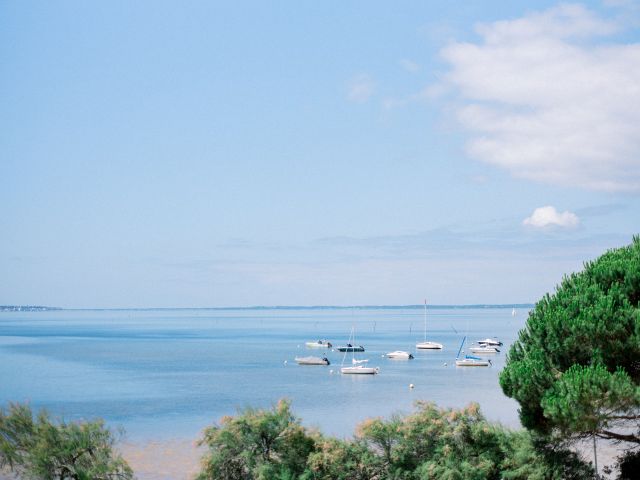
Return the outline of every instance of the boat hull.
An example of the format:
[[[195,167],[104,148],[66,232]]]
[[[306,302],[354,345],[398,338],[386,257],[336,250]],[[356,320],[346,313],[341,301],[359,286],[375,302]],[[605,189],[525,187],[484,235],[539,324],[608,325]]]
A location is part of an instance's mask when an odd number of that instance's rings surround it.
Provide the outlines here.
[[[295,360],[297,364],[302,365],[330,365],[330,361],[329,360],[325,358],[315,357],[296,357]]]
[[[500,352],[500,350],[494,347],[471,347],[470,350],[472,353],[479,354],[496,354]]]
[[[443,345],[436,342],[421,342],[416,344],[416,349],[423,350],[438,350],[443,349]]]
[[[337,350],[341,352],[363,352],[365,351],[364,347],[360,346],[356,347],[338,347]]]
[[[465,367],[487,367],[490,365],[490,361],[480,360],[462,359],[464,360],[456,360],[455,362],[456,366]]]
[[[385,354],[386,357],[390,359],[406,360],[413,359],[413,355],[407,352],[402,351],[398,351],[396,352],[392,352]]]
[[[344,374],[369,375],[379,374],[379,369],[380,368],[376,367],[353,366],[353,367],[341,367],[341,373]]]
[[[332,344],[329,342],[318,341],[316,342],[306,342],[305,344],[307,348],[331,348]]]

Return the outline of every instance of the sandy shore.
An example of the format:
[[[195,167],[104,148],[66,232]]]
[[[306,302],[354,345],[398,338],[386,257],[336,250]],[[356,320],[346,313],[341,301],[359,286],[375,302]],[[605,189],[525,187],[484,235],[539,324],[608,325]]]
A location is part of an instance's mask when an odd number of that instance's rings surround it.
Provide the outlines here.
[[[152,441],[145,443],[121,443],[119,448],[125,458],[133,469],[138,479],[143,480],[185,480],[192,479],[199,470],[199,462],[205,450],[197,447],[195,441],[183,440],[169,440],[167,441]],[[622,453],[621,447],[610,442],[599,440],[597,445],[599,473],[603,474],[604,465],[614,466],[617,456]],[[591,440],[576,443],[575,447],[587,462],[593,461],[593,448]],[[604,478],[615,478],[616,474]]]
[[[137,479],[142,480],[192,480],[199,470],[200,466],[199,462],[205,450],[196,446],[195,440],[174,439],[176,440],[150,441],[141,443],[131,442],[123,442],[118,445],[118,449],[134,471]],[[619,445],[600,440],[597,444],[599,473],[602,474],[604,465],[613,466],[615,459],[622,451]],[[593,461],[593,447],[591,441],[577,443],[576,447],[586,461]],[[0,471],[0,480],[7,480],[15,478]],[[605,478],[616,478],[614,474]]]
[[[195,441],[183,440],[166,440],[164,441],[152,441],[141,443],[123,442],[119,444],[118,448],[135,473],[136,477],[140,480],[183,480],[192,479],[199,470],[199,462],[204,450],[197,447]]]
[[[197,447],[195,441],[183,440],[175,440],[151,441],[142,443],[126,442],[119,443],[117,448],[134,471],[135,477],[139,480],[192,480],[199,470],[199,462],[204,450]],[[7,470],[0,469],[0,480],[15,480],[18,479]]]

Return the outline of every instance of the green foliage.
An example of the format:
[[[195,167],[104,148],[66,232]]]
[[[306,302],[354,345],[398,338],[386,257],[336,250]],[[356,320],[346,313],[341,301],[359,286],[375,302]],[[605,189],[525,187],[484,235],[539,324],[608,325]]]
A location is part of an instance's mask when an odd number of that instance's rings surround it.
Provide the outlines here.
[[[260,479],[269,480],[274,479],[285,480],[298,478],[306,467],[307,457],[315,447],[315,439],[301,426],[299,420],[291,413],[289,401],[281,400],[272,410],[245,409],[238,417],[226,417],[222,419],[221,426],[214,426],[207,429],[201,444],[208,446],[208,452],[203,461],[203,469],[197,479]]]
[[[565,277],[553,295],[547,295],[538,302],[530,314],[525,328],[520,332],[518,340],[510,349],[506,366],[499,378],[504,393],[517,400],[521,405],[520,414],[523,425],[545,435],[554,433],[566,438],[596,435],[605,438],[640,443],[640,394],[638,388],[640,380],[640,237],[634,237],[631,245],[609,251],[593,262],[587,263],[582,272]]]
[[[591,469],[574,454],[563,450],[551,451],[538,448],[527,431],[513,432],[486,421],[475,403],[461,410],[441,409],[430,403],[418,403],[416,411],[407,417],[395,416],[387,420],[377,418],[368,420],[359,425],[354,440],[345,440],[323,437],[319,433],[306,431],[291,413],[287,402],[281,402],[271,410],[246,410],[238,416],[224,418],[221,426],[207,429],[203,443],[209,447],[199,479],[227,479],[378,480],[461,479],[477,480],[500,479],[586,479],[594,477]]]
[[[381,458],[368,448],[365,442],[358,440],[340,440],[332,438],[322,438],[316,444],[316,448],[309,456],[307,462],[307,469],[300,478],[304,480],[362,480],[381,479],[384,468]]]
[[[112,450],[116,439],[111,431],[106,428],[101,420],[75,423],[53,422],[45,411],[41,411],[35,419],[29,405],[10,404],[7,412],[0,408],[0,467],[8,467],[22,478],[29,479],[56,480],[87,480],[128,479],[133,478],[132,471],[124,460]]]

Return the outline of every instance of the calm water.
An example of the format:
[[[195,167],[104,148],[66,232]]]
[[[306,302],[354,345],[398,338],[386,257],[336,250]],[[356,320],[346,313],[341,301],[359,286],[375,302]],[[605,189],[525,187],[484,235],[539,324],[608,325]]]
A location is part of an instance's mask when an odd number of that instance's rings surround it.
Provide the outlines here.
[[[327,433],[348,437],[358,422],[367,417],[411,411],[414,400],[430,400],[444,406],[461,406],[471,401],[479,401],[487,417],[518,427],[517,404],[503,395],[496,380],[505,360],[504,353],[524,324],[527,313],[522,309],[512,318],[510,309],[477,309],[428,310],[429,339],[445,344],[442,351],[414,351],[414,344],[423,336],[423,312],[415,309],[371,310],[203,310],[0,312],[0,406],[10,401],[29,401],[34,407],[44,407],[69,419],[103,417],[112,425],[123,425],[130,440],[194,437],[206,426],[243,406],[268,406],[283,397],[291,398],[295,412],[309,425],[317,426]],[[293,362],[295,356],[326,352],[306,349],[303,342],[325,338],[337,345],[346,343],[352,323],[356,325],[357,343],[366,346],[366,353],[357,355],[382,370],[378,376],[343,376],[338,373],[343,354],[329,351],[330,367],[300,367]],[[506,344],[491,368],[455,368],[453,361],[465,331],[471,340],[497,335]],[[401,361],[381,358],[382,353],[398,349],[414,352],[415,360]]]

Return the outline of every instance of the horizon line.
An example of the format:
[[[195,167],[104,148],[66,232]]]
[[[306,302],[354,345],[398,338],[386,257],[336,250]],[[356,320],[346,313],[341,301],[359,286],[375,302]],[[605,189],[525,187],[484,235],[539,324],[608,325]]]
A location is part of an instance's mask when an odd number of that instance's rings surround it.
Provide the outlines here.
[[[0,311],[14,311],[18,309],[48,311],[54,310],[77,311],[81,310],[102,311],[121,311],[125,310],[144,311],[179,310],[316,310],[325,309],[330,310],[353,309],[413,309],[424,308],[425,304],[406,304],[402,305],[313,305],[309,306],[297,305],[276,305],[272,306],[264,305],[242,306],[218,306],[196,307],[59,307],[36,305],[0,305]],[[518,303],[488,304],[476,303],[474,304],[427,304],[427,309],[451,309],[496,308],[533,308],[536,303]]]

